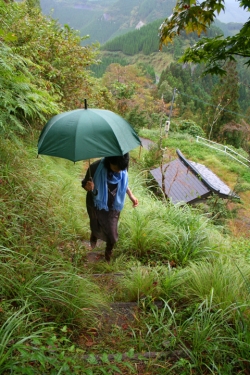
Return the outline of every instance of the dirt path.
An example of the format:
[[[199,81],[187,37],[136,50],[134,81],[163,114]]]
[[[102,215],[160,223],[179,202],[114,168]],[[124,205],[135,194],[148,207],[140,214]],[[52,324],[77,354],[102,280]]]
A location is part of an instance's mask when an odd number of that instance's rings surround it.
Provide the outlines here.
[[[143,147],[148,150],[154,145],[154,142],[148,139],[140,137],[141,142]]]

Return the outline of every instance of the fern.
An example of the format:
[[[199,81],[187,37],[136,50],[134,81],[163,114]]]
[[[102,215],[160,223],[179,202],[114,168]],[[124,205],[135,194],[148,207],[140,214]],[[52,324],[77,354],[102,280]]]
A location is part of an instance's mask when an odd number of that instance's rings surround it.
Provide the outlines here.
[[[54,99],[48,93],[45,89],[38,88],[33,82],[34,78],[29,69],[31,67],[38,68],[30,61],[17,54],[3,42],[1,42],[0,67],[0,95],[1,99],[0,108],[0,130],[2,133],[21,132],[25,132],[24,119],[30,118],[34,119],[43,120],[45,119],[44,115],[56,113],[59,109]]]

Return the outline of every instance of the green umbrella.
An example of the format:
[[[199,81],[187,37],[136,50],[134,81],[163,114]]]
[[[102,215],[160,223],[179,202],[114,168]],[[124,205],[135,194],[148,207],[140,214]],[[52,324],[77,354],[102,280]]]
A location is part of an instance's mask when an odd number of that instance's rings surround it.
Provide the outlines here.
[[[84,108],[70,111],[54,116],[47,122],[40,135],[38,142],[38,154],[48,155],[68,159],[75,162],[80,160],[84,160],[92,158],[123,155],[141,144],[140,139],[130,124],[120,116],[109,110],[97,109],[88,109]]]

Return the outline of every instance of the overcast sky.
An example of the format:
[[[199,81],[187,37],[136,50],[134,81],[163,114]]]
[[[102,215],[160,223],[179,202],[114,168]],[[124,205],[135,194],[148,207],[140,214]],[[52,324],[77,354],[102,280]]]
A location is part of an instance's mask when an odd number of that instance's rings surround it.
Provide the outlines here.
[[[250,17],[250,13],[239,7],[239,1],[233,0],[225,0],[225,5],[226,11],[224,12],[226,13],[222,12],[220,14],[217,18],[222,22],[228,23],[229,22],[237,22],[242,23],[246,22],[249,17]]]

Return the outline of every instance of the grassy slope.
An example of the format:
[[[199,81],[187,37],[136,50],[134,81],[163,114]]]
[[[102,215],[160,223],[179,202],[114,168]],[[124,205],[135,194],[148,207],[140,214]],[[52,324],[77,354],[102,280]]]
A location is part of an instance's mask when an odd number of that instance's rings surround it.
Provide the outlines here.
[[[237,265],[241,264],[241,258],[249,257],[249,251],[244,238],[237,240],[221,234],[222,230],[212,226],[201,218],[199,213],[188,208],[166,207],[166,214],[164,206],[149,195],[142,179],[145,169],[144,159],[148,153],[143,149],[140,160],[136,149],[131,154],[133,160],[130,170],[130,185],[140,201],[140,208],[133,210],[128,200],[122,213],[119,227],[120,239],[114,255],[114,262],[109,265],[103,262],[95,264],[86,264],[86,249],[82,241],[88,239],[89,233],[88,220],[85,208],[85,193],[81,187],[80,181],[87,168],[87,163],[73,163],[59,159],[43,156],[36,158],[36,144],[39,132],[34,132],[29,140],[1,141],[0,154],[1,162],[0,193],[2,211],[0,223],[1,244],[7,248],[17,251],[20,255],[28,255],[28,270],[32,274],[32,262],[41,257],[46,266],[45,258],[51,264],[60,260],[63,268],[71,273],[72,266],[77,273],[85,276],[97,273],[124,272],[126,276],[117,286],[115,280],[105,282],[105,289],[101,278],[98,282],[103,293],[107,293],[104,299],[137,301],[139,295],[144,302],[145,296],[172,298],[184,312],[187,305],[187,316],[195,307],[195,303],[211,292],[206,288],[201,297],[196,296],[192,286],[183,300],[186,290],[179,283],[192,273],[197,279],[200,267],[199,262],[208,249],[215,249],[215,257],[225,254],[227,259],[237,260]],[[100,327],[94,333],[78,327],[71,339],[87,353],[123,352],[132,347],[137,351],[161,351],[166,332],[166,326],[160,328],[156,336],[149,330],[144,338],[145,330],[153,324],[157,327],[163,318],[156,310],[150,316],[150,308],[137,322],[131,335],[126,327],[119,330],[116,326],[105,334]],[[216,171],[235,179],[241,169],[217,154],[212,157],[210,150],[202,151],[190,138],[182,137],[177,139],[169,138],[165,144],[173,156],[178,146],[186,157],[216,167]],[[215,301],[222,300],[226,305],[234,302],[238,290],[241,290],[240,301],[248,293],[239,286],[240,278],[235,287],[230,286],[231,295],[220,296],[215,288]],[[179,271],[172,274],[164,262],[165,252],[168,257],[165,262],[173,257],[179,266]],[[218,274],[226,276],[233,265],[218,261]],[[150,363],[144,373],[161,375],[157,362]],[[71,323],[66,318],[57,312],[57,322],[63,325]],[[185,273],[185,269],[192,259],[196,261],[190,269],[190,273]],[[20,267],[21,280],[24,288],[26,273]],[[38,278],[43,270],[42,265],[35,268]],[[211,272],[208,268],[210,262],[203,263],[204,272]],[[165,361],[162,361],[162,374],[166,374]],[[31,300],[31,285],[27,291]],[[155,285],[155,278],[159,279],[157,289]],[[139,262],[144,260],[146,264],[142,267]],[[180,279],[173,277],[180,272]],[[50,309],[48,300],[46,309]],[[186,340],[188,334],[183,331]],[[53,280],[53,273],[48,280]],[[155,131],[154,140],[158,137]]]

